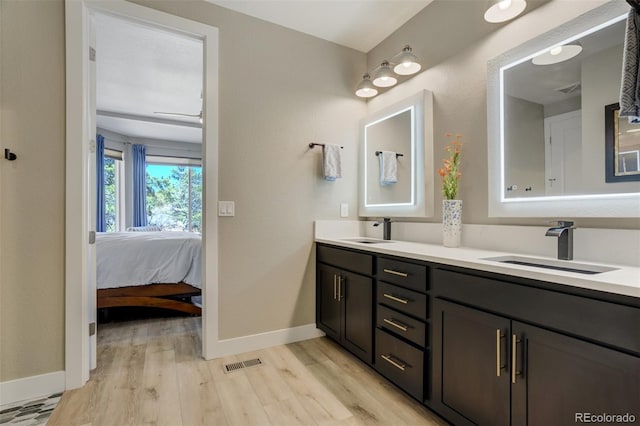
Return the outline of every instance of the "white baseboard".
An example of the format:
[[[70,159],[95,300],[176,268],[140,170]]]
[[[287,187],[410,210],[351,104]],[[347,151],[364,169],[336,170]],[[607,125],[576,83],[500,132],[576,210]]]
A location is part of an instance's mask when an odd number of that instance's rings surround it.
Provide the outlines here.
[[[64,391],[65,387],[65,371],[59,371],[51,373],[23,378],[4,382],[0,382],[0,405],[5,405],[20,401],[32,399],[53,394]]]
[[[216,358],[238,354],[262,349],[273,346],[282,345],[324,336],[326,334],[317,328],[315,324],[310,324],[301,326],[246,336],[218,341],[215,348],[215,352],[212,358]]]

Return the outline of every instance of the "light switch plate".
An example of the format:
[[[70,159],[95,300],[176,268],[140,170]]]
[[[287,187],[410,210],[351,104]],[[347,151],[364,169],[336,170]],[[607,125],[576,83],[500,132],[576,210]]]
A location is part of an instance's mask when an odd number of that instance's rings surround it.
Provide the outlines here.
[[[341,217],[348,217],[349,215],[349,207],[348,203],[341,203],[340,209],[340,213]]]
[[[221,216],[227,216],[225,217],[235,216],[235,202],[233,201],[219,201],[218,204],[218,215]]]

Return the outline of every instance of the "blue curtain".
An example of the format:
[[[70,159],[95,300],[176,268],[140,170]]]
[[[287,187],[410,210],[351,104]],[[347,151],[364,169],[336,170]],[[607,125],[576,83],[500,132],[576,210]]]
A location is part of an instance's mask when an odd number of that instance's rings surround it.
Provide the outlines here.
[[[97,207],[96,211],[97,215],[96,220],[96,232],[105,232],[106,230],[105,195],[105,181],[104,170],[105,166],[104,147],[104,137],[101,135],[97,135],[96,142],[96,163]]]
[[[132,149],[133,177],[133,226],[147,226],[146,207],[146,147],[143,145],[133,144]]]

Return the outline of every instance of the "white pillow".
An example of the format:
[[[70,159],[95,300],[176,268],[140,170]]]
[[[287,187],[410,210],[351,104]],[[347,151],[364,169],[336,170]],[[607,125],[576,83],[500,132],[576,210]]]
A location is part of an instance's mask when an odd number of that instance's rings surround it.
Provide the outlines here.
[[[129,227],[128,226],[127,231],[132,232],[155,232],[162,231],[161,227],[157,226],[138,226],[136,227]]]

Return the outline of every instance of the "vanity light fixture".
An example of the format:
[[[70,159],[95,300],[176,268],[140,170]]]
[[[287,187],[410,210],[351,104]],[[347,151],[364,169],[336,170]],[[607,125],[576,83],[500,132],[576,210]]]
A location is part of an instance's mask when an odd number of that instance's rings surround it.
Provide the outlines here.
[[[392,71],[391,66],[389,62],[385,60],[381,64],[378,70],[374,76],[373,84],[378,87],[389,87],[393,86],[397,83],[397,79]]]
[[[417,73],[421,69],[421,65],[418,61],[418,59],[416,55],[412,53],[412,48],[407,44],[403,49],[402,53],[398,55],[397,63],[393,69],[396,74],[401,75],[411,75]]]
[[[523,12],[527,5],[526,0],[491,0],[489,6],[484,15],[485,22],[494,23],[501,23],[515,18]]]
[[[418,61],[417,55],[413,54],[410,46],[406,45],[402,51],[392,57],[391,60],[385,60],[378,66],[370,72],[365,73],[362,80],[358,85],[356,89],[356,95],[364,98],[368,98],[378,95],[378,90],[376,87],[384,88],[393,86],[398,83],[398,76],[403,76],[415,74],[423,68]],[[371,80],[371,74],[373,74],[373,80]]]
[[[369,98],[377,95],[378,91],[372,82],[368,73],[363,74],[363,79],[357,87],[356,92],[357,96],[365,98]]]
[[[532,59],[532,63],[536,65],[550,65],[566,61],[576,56],[582,52],[583,48],[579,42],[571,42],[573,43],[557,46],[556,46],[536,56]]]

